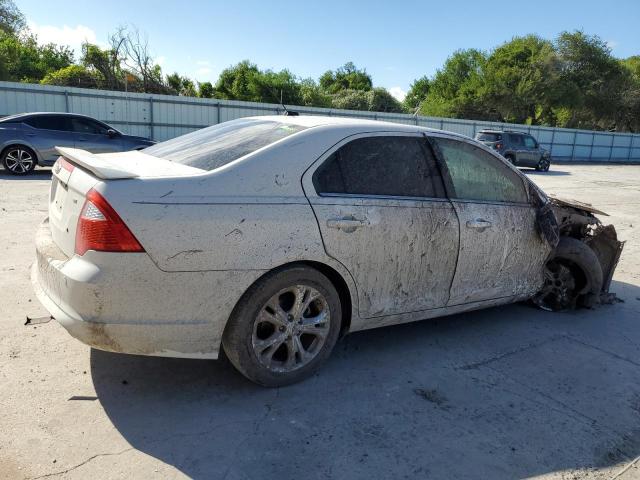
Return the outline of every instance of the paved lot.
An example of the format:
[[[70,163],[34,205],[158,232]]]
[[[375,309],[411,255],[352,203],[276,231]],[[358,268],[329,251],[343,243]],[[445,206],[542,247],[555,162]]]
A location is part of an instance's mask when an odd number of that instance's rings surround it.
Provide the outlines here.
[[[339,343],[331,361],[311,380],[288,388],[267,390],[248,383],[225,363],[126,356],[93,351],[73,339],[55,322],[35,327],[22,326],[25,314],[45,315],[31,291],[27,270],[33,258],[33,234],[45,214],[50,172],[43,170],[30,178],[0,178],[0,478],[223,478],[230,479],[276,478],[458,478],[640,478],[640,401],[640,166],[557,166],[548,174],[530,174],[549,191],[589,202],[608,212],[627,245],[612,286],[625,303],[566,314],[552,314],[519,305],[354,334]]]

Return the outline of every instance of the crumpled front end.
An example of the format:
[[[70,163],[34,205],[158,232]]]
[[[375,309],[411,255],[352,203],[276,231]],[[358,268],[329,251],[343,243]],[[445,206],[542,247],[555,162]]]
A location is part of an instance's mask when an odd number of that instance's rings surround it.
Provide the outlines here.
[[[604,225],[596,215],[608,216],[607,214],[586,203],[554,197],[550,197],[550,206],[557,220],[559,237],[571,237],[584,242],[595,254],[602,270],[602,284],[599,301],[605,303],[610,303],[615,300],[615,295],[609,293],[610,284],[625,243],[618,240],[614,225]]]

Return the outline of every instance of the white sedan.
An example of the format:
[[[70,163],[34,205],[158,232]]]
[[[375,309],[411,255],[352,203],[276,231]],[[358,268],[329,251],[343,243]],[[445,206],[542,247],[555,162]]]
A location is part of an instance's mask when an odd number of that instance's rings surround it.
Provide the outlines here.
[[[591,206],[549,199],[530,181],[495,152],[464,136],[407,125],[319,116],[271,116],[240,119],[203,129],[138,151],[97,155],[65,147],[53,169],[48,218],[37,232],[37,259],[32,273],[37,296],[54,318],[78,339],[97,349],[135,354],[210,359],[218,357],[221,347],[238,371],[261,385],[275,386],[296,382],[310,375],[328,357],[339,337],[348,332],[423,319],[529,299],[549,311],[596,304],[606,292],[622,247],[612,226],[603,227]]]

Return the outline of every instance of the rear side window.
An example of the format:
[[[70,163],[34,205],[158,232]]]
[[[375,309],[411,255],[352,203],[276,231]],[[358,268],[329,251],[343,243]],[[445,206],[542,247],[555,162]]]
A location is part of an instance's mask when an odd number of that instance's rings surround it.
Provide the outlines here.
[[[89,119],[79,118],[71,118],[72,131],[79,133],[92,134],[106,134],[107,128],[103,125],[99,123]]]
[[[444,188],[432,154],[424,139],[415,137],[387,136],[377,136],[356,139],[348,143],[332,154],[314,174],[313,180],[317,193],[334,194],[373,195],[419,197],[445,197]]]
[[[510,140],[513,146],[522,146],[524,145],[523,138],[521,135],[514,134],[510,134]]]
[[[502,134],[496,133],[481,133],[483,132],[476,134],[476,139],[480,141],[485,141],[494,142],[502,140]]]
[[[24,123],[34,128],[41,129],[55,130],[62,131],[70,131],[71,129],[68,117],[64,116],[52,115],[47,115],[45,116],[31,117],[24,120]]]
[[[532,138],[534,137],[527,136],[525,137],[524,138],[524,143],[527,148],[535,148],[536,146],[536,141]]]
[[[206,128],[154,145],[143,150],[144,153],[182,164],[205,170],[213,170],[291,135],[306,129],[307,127],[270,120],[250,119],[239,119]]]
[[[480,148],[465,142],[450,139],[436,138],[434,139],[444,158],[453,186],[454,191],[449,193],[452,198],[481,201],[527,203],[527,196],[523,181],[518,174],[497,158]]]

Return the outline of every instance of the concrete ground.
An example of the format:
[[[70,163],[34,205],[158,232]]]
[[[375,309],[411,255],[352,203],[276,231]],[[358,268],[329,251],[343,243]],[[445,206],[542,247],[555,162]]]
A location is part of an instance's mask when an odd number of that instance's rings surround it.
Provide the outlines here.
[[[522,304],[354,334],[339,343],[330,362],[311,380],[283,389],[263,389],[246,381],[224,362],[135,357],[93,351],[71,338],[57,323],[23,327],[25,315],[45,315],[33,294],[27,273],[34,256],[33,236],[37,225],[45,217],[50,174],[44,169],[27,178],[0,177],[0,478],[138,478],[265,479],[269,478],[350,479],[394,478],[475,479],[548,478],[561,479],[640,478],[640,297],[640,166],[554,166],[548,174],[529,174],[548,191],[588,202],[610,213],[621,238],[628,241],[612,287],[625,303],[555,315]]]

